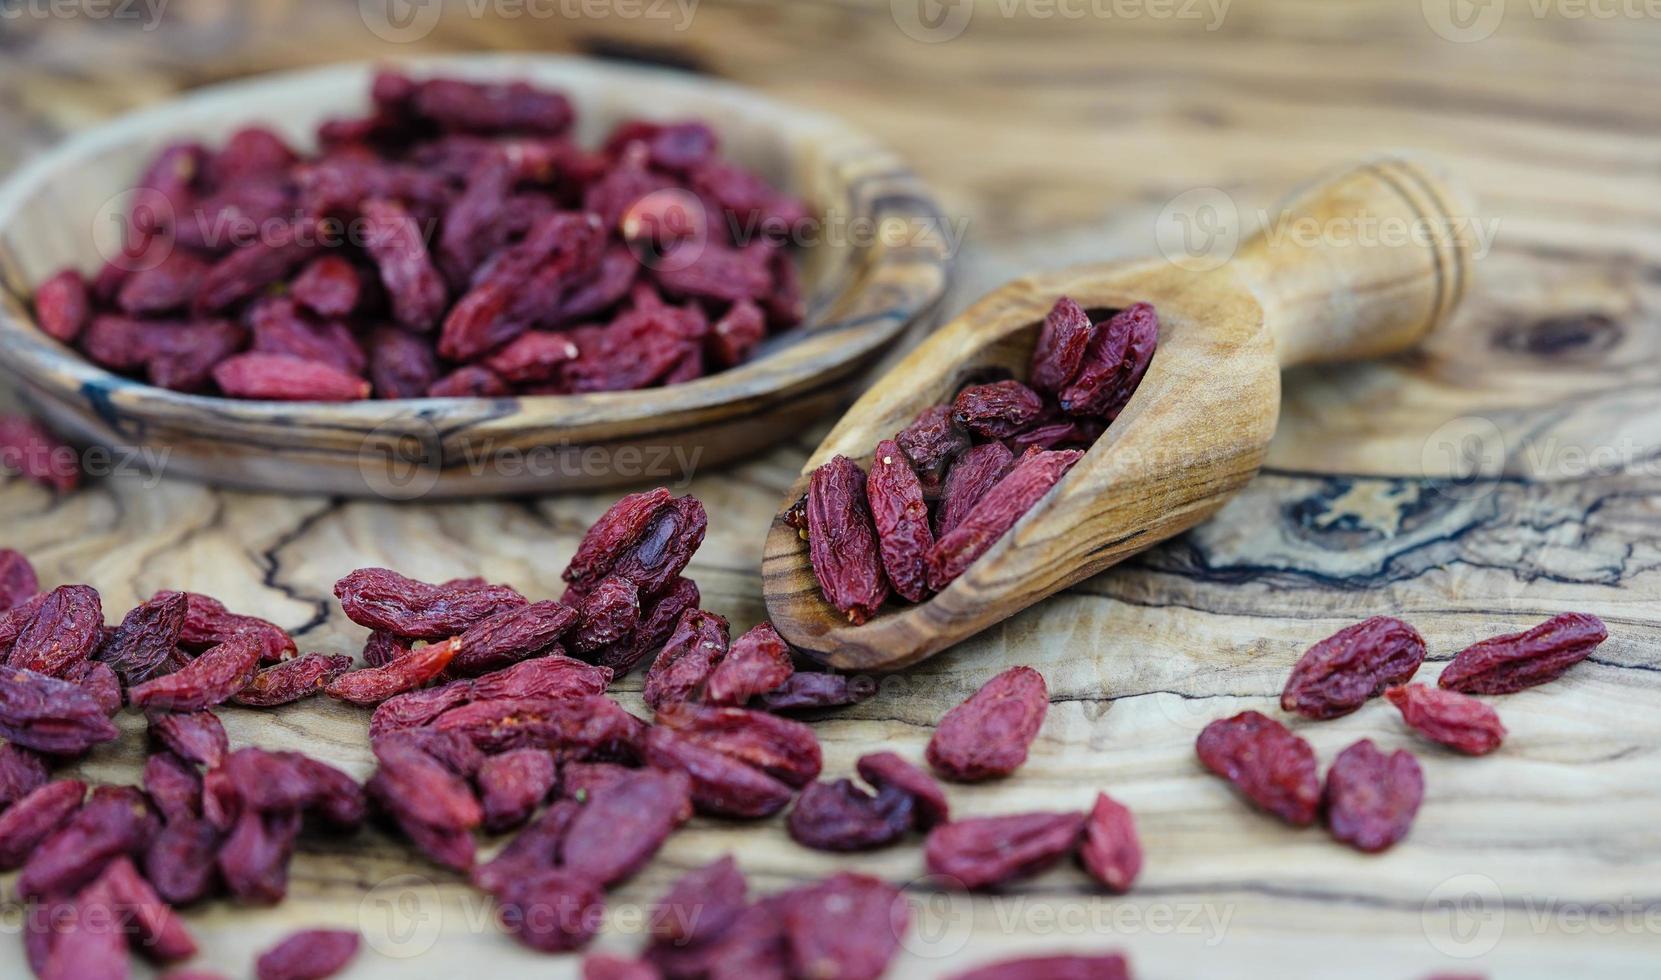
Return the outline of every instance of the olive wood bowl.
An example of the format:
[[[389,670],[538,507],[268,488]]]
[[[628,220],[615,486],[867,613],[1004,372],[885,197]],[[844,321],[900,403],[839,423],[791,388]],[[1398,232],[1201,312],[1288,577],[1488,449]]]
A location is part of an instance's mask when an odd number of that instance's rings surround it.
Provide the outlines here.
[[[825,221],[823,239],[800,250],[808,317],[800,327],[777,334],[747,364],[688,383],[646,390],[564,396],[375,400],[341,404],[239,400],[177,393],[108,372],[43,333],[33,323],[28,299],[35,284],[67,264],[91,273],[103,263],[94,228],[125,213],[128,190],[149,157],[166,143],[188,136],[215,145],[242,124],[268,124],[300,147],[311,147],[319,120],[363,111],[374,65],[358,64],[262,76],[207,88],[79,133],[15,173],[0,189],[0,371],[47,426],[70,440],[127,453],[140,449],[168,475],[244,488],[404,499],[560,492],[651,482],[673,482],[799,433],[843,405],[868,369],[912,325],[927,321],[944,291],[952,258],[944,223],[927,189],[897,157],[836,119],[783,105],[730,84],[681,73],[564,57],[487,55],[413,60],[399,65],[414,74],[526,80],[564,90],[578,110],[578,142],[591,147],[620,119],[701,117],[718,130],[724,154],[805,199]]]

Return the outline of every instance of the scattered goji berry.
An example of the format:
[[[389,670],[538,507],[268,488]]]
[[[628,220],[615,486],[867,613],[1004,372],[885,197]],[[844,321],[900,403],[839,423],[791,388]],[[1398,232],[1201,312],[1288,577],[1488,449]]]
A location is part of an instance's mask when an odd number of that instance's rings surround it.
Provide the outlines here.
[[[826,599],[856,625],[864,623],[877,613],[889,593],[889,583],[882,566],[872,517],[865,495],[866,475],[846,456],[837,456],[814,471],[810,480],[808,499],[808,538],[812,566]]]
[[[1418,684],[1412,684],[1387,690],[1384,697],[1397,707],[1407,725],[1431,740],[1450,747],[1469,755],[1484,755],[1499,747],[1507,732],[1494,709],[1468,695]]]
[[[95,745],[114,740],[119,734],[97,699],[73,683],[28,671],[8,669],[0,671],[0,736],[21,747],[52,755],[78,755]]]
[[[317,929],[298,932],[290,935],[258,958],[255,970],[258,980],[323,980],[344,970],[358,952],[361,937],[354,931]]]
[[[678,824],[689,803],[690,780],[684,773],[642,769],[593,792],[572,819],[562,845],[562,867],[573,874],[607,888],[631,878],[651,859]]]
[[[787,829],[792,839],[805,847],[827,851],[860,851],[877,849],[898,841],[912,827],[914,799],[901,790],[889,788],[873,794],[861,789],[849,779],[811,784],[800,794],[787,820]]]
[[[97,657],[108,665],[129,684],[140,683],[151,678],[163,667],[181,639],[189,605],[184,593],[168,592],[159,594],[129,611],[110,637],[98,651]]]
[[[1424,785],[1421,767],[1410,753],[1400,749],[1387,755],[1377,749],[1369,739],[1362,739],[1339,753],[1328,772],[1322,799],[1329,828],[1335,838],[1365,852],[1383,851],[1407,835],[1423,797]]]
[[[775,690],[762,694],[756,702],[756,706],[775,713],[790,713],[812,711],[855,704],[873,697],[879,689],[875,678],[865,675],[852,676],[813,671],[800,671],[795,673]]]
[[[515,937],[531,948],[550,953],[567,952],[585,947],[599,929],[604,911],[603,893],[594,882],[562,870],[550,870],[507,881],[498,894],[502,922]]]
[[[477,583],[448,583],[434,585],[414,580],[384,568],[363,568],[350,573],[335,584],[334,591],[347,617],[360,625],[412,639],[438,640],[460,635],[470,627],[497,613],[526,606],[528,600],[510,587]]]
[[[483,814],[483,826],[489,831],[498,833],[522,825],[552,792],[558,781],[559,774],[553,755],[546,750],[535,748],[524,748],[488,757],[480,767],[476,777]]]
[[[1042,675],[1030,667],[1014,667],[992,678],[973,695],[943,716],[927,748],[928,763],[945,778],[968,782],[1008,776],[1025,762],[1030,746],[1036,738],[1048,708],[1048,691]]]
[[[1080,861],[1087,871],[1113,893],[1120,894],[1128,891],[1141,870],[1143,855],[1133,816],[1128,808],[1103,793],[1099,795],[1085,825],[1083,842],[1079,852]]]
[[[104,618],[98,591],[83,585],[65,585],[50,591],[33,617],[17,636],[7,660],[7,667],[60,677],[73,665],[86,661],[103,640]]]
[[[892,752],[880,752],[860,756],[856,765],[859,776],[879,791],[893,789],[905,794],[913,800],[913,824],[919,829],[926,830],[948,821],[951,817],[948,802],[940,785],[925,772]]]
[[[1607,628],[1597,616],[1580,613],[1563,613],[1527,631],[1483,640],[1461,651],[1443,670],[1438,680],[1439,687],[1467,694],[1507,694],[1554,680],[1585,658],[1608,637]]]
[[[991,888],[1040,872],[1074,851],[1084,830],[1085,816],[1079,813],[1032,813],[1009,816],[968,819],[939,825],[930,832],[925,843],[925,858],[930,873],[949,879],[970,890]]]
[[[752,699],[777,690],[789,680],[795,671],[789,646],[769,623],[761,623],[735,640],[709,675],[704,690],[705,703],[719,706],[742,707]]]
[[[649,927],[655,942],[679,946],[692,946],[713,941],[738,919],[747,904],[747,879],[729,854],[679,878],[653,908]]]
[[[364,706],[376,705],[392,697],[422,686],[439,676],[449,665],[463,643],[459,637],[428,644],[382,667],[368,667],[340,674],[326,684],[323,690],[331,697]]]
[[[87,786],[79,780],[63,779],[43,784],[22,796],[0,813],[0,871],[12,871],[22,866],[41,842],[65,824],[81,806]]]
[[[1345,628],[1314,645],[1301,657],[1288,678],[1280,700],[1282,709],[1314,719],[1329,719],[1353,712],[1389,687],[1405,683],[1416,672],[1426,655],[1424,640],[1413,626],[1392,617],[1375,617]]]
[[[1320,782],[1313,749],[1308,743],[1271,718],[1249,710],[1227,719],[1214,720],[1201,733],[1196,744],[1197,755],[1208,769],[1233,783],[1253,803],[1294,826],[1306,826],[1314,822],[1320,797]]]
[[[791,891],[783,902],[783,922],[792,976],[857,980],[877,980],[886,972],[899,950],[910,924],[911,910],[901,891],[871,876],[843,872],[808,887]]]
[[[350,669],[352,662],[350,656],[309,653],[259,671],[247,685],[231,698],[233,703],[251,707],[273,707],[294,702],[323,691],[325,687]]]
[[[728,650],[728,624],[723,616],[697,609],[689,609],[684,613],[648,671],[642,696],[649,707],[661,709],[694,700]]]
[[[256,640],[239,634],[205,652],[178,670],[132,687],[128,692],[130,702],[138,708],[176,712],[193,712],[222,703],[247,686],[258,671],[261,652]]]

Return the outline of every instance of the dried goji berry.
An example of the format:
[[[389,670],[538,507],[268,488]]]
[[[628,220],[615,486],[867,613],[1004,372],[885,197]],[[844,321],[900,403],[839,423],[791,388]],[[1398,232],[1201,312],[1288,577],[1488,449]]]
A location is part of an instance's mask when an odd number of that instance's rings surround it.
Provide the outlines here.
[[[259,648],[262,662],[276,662],[297,653],[296,644],[286,631],[273,623],[257,617],[229,612],[223,604],[211,597],[195,593],[184,593],[188,602],[186,619],[180,636],[180,645],[191,652],[202,652],[240,635],[253,640]],[[159,600],[170,593],[157,593],[153,600]]]
[[[32,565],[23,553],[7,548],[0,548],[0,609],[11,610],[39,594],[38,578]]]
[[[121,927],[131,930],[131,942],[151,959],[167,962],[191,958],[198,952],[197,944],[181,919],[142,876],[128,857],[122,855],[109,863],[98,882],[108,890]]]
[[[713,324],[706,342],[706,348],[717,363],[724,367],[734,366],[745,361],[766,336],[766,318],[760,307],[751,300],[745,299],[735,303]]]
[[[650,922],[651,933],[656,943],[691,946],[716,940],[738,918],[746,906],[747,879],[729,854],[679,878],[653,909]]]
[[[1048,708],[1048,691],[1042,675],[1030,667],[1014,667],[992,678],[973,695],[943,716],[927,748],[928,764],[948,779],[968,782],[1007,776],[1025,762],[1030,746],[1036,738]]]
[[[116,296],[116,305],[122,312],[133,315],[154,316],[185,310],[196,295],[210,267],[207,262],[183,250],[174,250],[154,266],[133,271],[126,279]]]
[[[0,415],[0,466],[61,493],[67,493],[79,486],[82,474],[79,456],[74,449],[54,437],[35,421],[26,417],[14,415]]]
[[[414,580],[384,568],[363,568],[350,573],[335,584],[334,590],[347,617],[358,624],[406,638],[436,640],[460,635],[470,627],[497,613],[526,606],[528,601],[515,590],[505,586],[467,583],[434,585]]]
[[[1137,303],[1116,314],[1108,321],[1098,326],[1090,340],[1080,369],[1071,382],[1059,395],[1060,408],[1069,414],[1097,416],[1110,419],[1119,413],[1137,388],[1153,356],[1158,338],[1159,322],[1154,308],[1146,303]]]
[[[1039,419],[1045,409],[1042,397],[1022,383],[1012,379],[964,388],[957,394],[952,407],[954,421],[975,433],[991,439],[1007,438],[1026,428]]]
[[[218,363],[212,370],[214,380],[225,394],[234,397],[263,400],[337,402],[366,398],[371,390],[369,382],[330,365],[285,354],[251,352],[230,357]]]
[[[365,706],[376,705],[393,696],[421,687],[442,674],[460,648],[462,641],[458,638],[452,638],[413,650],[405,656],[378,668],[370,667],[340,674],[325,685],[324,690],[331,697]]]
[[[155,713],[149,717],[149,731],[154,740],[185,760],[211,768],[216,768],[223,762],[229,747],[228,737],[219,718],[210,709],[180,713]]]
[[[750,630],[733,642],[708,677],[704,693],[704,702],[719,706],[742,707],[752,699],[776,690],[788,681],[794,672],[790,648],[769,623],[763,623]]]
[[[1413,756],[1402,749],[1387,755],[1377,749],[1369,739],[1362,739],[1339,754],[1328,771],[1323,797],[1327,823],[1334,837],[1364,852],[1376,852],[1386,849],[1407,835],[1422,799],[1424,787],[1422,771]]]
[[[256,641],[248,636],[238,635],[205,652],[180,669],[129,688],[129,701],[136,707],[153,710],[191,712],[222,703],[247,686],[259,669],[261,651]]]
[[[1410,680],[1426,656],[1425,644],[1419,633],[1407,623],[1390,617],[1375,617],[1345,628],[1312,646],[1294,666],[1281,696],[1282,709],[1315,719],[1328,719],[1352,712],[1389,687]]]
[[[449,668],[452,673],[462,675],[479,674],[548,654],[562,637],[578,624],[581,616],[578,610],[551,599],[525,605],[507,608],[476,622],[461,633],[458,651]]]
[[[65,268],[39,284],[35,290],[34,303],[37,323],[46,334],[65,344],[73,344],[90,319],[91,301],[85,280],[77,270]]]
[[[326,254],[308,263],[290,284],[290,293],[296,302],[319,316],[335,318],[348,316],[357,308],[362,290],[362,278],[356,267],[340,255]]]
[[[272,707],[294,702],[322,691],[327,685],[350,669],[352,662],[350,656],[309,653],[259,671],[248,684],[230,699],[236,704],[253,707]]]
[[[1126,958],[1118,953],[1093,956],[1077,955],[1046,956],[1004,961],[953,975],[949,980],[1130,980],[1131,976]]]
[[[388,324],[375,329],[368,337],[369,372],[375,395],[383,400],[424,397],[438,379],[438,365],[436,356],[428,343],[408,331]]]
[[[48,770],[41,756],[12,742],[0,743],[0,811],[46,783],[48,779]]]
[[[1000,442],[988,442],[970,448],[953,461],[945,479],[935,517],[935,534],[941,539],[956,528],[979,501],[1007,473],[1015,458],[1010,449]]]
[[[447,299],[447,290],[429,254],[417,219],[400,203],[391,199],[370,198],[359,207],[363,221],[364,248],[377,265],[396,320],[406,328],[427,331],[438,323],[443,314]]]
[[[217,882],[216,856],[220,843],[220,832],[204,820],[175,820],[169,822],[145,851],[143,860],[145,875],[163,899],[173,906],[190,905],[207,897]]]
[[[1468,695],[1417,684],[1388,689],[1384,695],[1401,713],[1406,724],[1429,739],[1469,755],[1484,755],[1499,747],[1507,732],[1494,709]]]
[[[159,594],[129,611],[110,637],[99,650],[97,657],[109,665],[130,685],[150,679],[167,661],[181,639],[189,604],[184,593],[169,592]]]
[[[142,777],[142,784],[151,802],[166,823],[201,817],[202,793],[201,778],[194,768],[172,753],[164,751],[154,753],[147,758]]]
[[[792,891],[784,901],[783,918],[792,976],[860,980],[878,980],[890,966],[910,925],[911,910],[901,891],[871,876],[843,872],[809,887]]]
[[[1200,734],[1195,747],[1202,763],[1213,772],[1231,782],[1253,803],[1296,827],[1313,824],[1320,797],[1320,784],[1314,751],[1309,744],[1276,721],[1252,710],[1210,723]]]
[[[852,676],[813,671],[801,671],[795,673],[775,690],[761,694],[757,703],[760,708],[777,713],[792,713],[852,705],[871,698],[878,692],[876,679],[866,675]]]
[[[690,797],[690,781],[684,773],[641,769],[594,792],[570,822],[562,847],[562,868],[602,887],[610,887],[631,877],[651,859],[683,817]]]
[[[925,772],[892,752],[880,752],[861,756],[857,762],[857,771],[861,778],[880,791],[890,789],[898,790],[913,799],[913,824],[925,831],[950,819],[949,805],[942,789],[936,781]]]
[[[1112,892],[1120,894],[1128,891],[1141,870],[1143,855],[1133,816],[1128,808],[1103,793],[1098,795],[1094,806],[1086,821],[1083,841],[1079,853],[1080,862],[1088,872]]]
[[[596,584],[583,599],[578,611],[577,626],[569,641],[571,647],[581,653],[593,653],[629,635],[638,627],[640,619],[639,589],[629,579],[616,576],[609,576]]]
[[[695,581],[682,577],[675,577],[660,593],[642,598],[642,621],[632,635],[595,654],[596,663],[609,668],[618,676],[626,675],[644,658],[661,650],[668,641],[681,618],[688,610],[696,608],[702,599]]]
[[[873,795],[855,785],[850,779],[810,784],[799,796],[787,820],[787,828],[793,840],[806,847],[827,851],[861,851],[879,848],[900,840],[912,826],[914,799],[901,790],[889,788]]]
[[[75,684],[88,693],[96,700],[107,716],[112,716],[120,711],[124,703],[124,696],[120,679],[105,663],[82,661],[71,666],[65,673],[63,678]]]
[[[644,684],[643,697],[648,706],[659,709],[694,700],[728,650],[728,624],[723,616],[697,609],[689,609],[682,616],[649,670]]]
[[[515,836],[489,861],[472,869],[471,880],[478,888],[493,894],[500,894],[512,880],[556,868],[560,861],[562,845],[571,821],[581,805],[568,799],[554,802],[539,816]]]
[[[8,669],[0,672],[0,736],[19,746],[52,755],[77,755],[98,744],[114,740],[119,733],[97,700],[73,683],[28,671]]]
[[[990,888],[1038,873],[1074,851],[1084,830],[1085,815],[1077,813],[1033,813],[1008,816],[961,820],[937,826],[929,833],[924,850],[929,873],[945,877],[970,890]]]
[[[906,457],[894,440],[884,440],[878,444],[868,477],[867,496],[876,531],[883,567],[895,592],[913,602],[921,602],[928,595],[927,576],[928,560],[934,545],[923,488]]]
[[[257,301],[245,315],[251,326],[254,352],[288,355],[329,365],[344,374],[361,375],[367,367],[367,356],[352,330],[340,320],[313,321],[302,315],[294,301],[285,297],[273,297]]]
[[[865,494],[866,476],[852,460],[839,455],[815,470],[810,479],[808,501],[808,537],[812,567],[827,600],[857,626],[874,616],[889,594],[889,584],[881,564],[874,524]]]
[[[742,818],[756,818],[768,816],[784,808],[794,795],[791,786],[735,758],[711,750],[668,728],[656,725],[647,731],[644,742],[645,761],[652,767],[683,771],[690,777],[694,804],[699,811],[713,815]]]
[[[475,702],[450,709],[431,723],[438,732],[461,734],[484,752],[494,753],[527,746],[566,751],[576,757],[630,757],[635,754],[642,736],[643,723],[605,696],[549,698],[509,698]]]
[[[39,844],[65,824],[81,806],[87,786],[79,780],[65,779],[42,784],[24,795],[0,813],[0,871],[12,871],[22,866]]]
[[[567,952],[584,947],[598,931],[604,912],[604,894],[594,882],[562,870],[552,870],[509,880],[498,893],[501,919],[510,932],[527,946],[548,953]]]
[[[609,668],[588,664],[559,654],[547,654],[476,678],[472,681],[471,694],[475,700],[490,700],[506,698],[571,698],[602,694],[608,687],[612,676]]]
[[[822,769],[821,749],[812,729],[806,725],[763,712],[737,708],[697,707],[683,705],[657,712],[657,725],[674,731],[694,745],[735,759],[794,787],[802,787],[817,777]]]
[[[1607,628],[1597,616],[1580,613],[1563,613],[1527,631],[1483,640],[1461,651],[1443,670],[1438,680],[1439,687],[1469,694],[1507,694],[1554,680],[1586,657],[1608,637]]]
[[[1033,451],[1015,463],[1012,469],[984,494],[953,529],[939,537],[930,560],[929,586],[937,591],[946,587],[988,550],[1058,482],[1084,454],[1079,450]]]
[[[1056,396],[1073,380],[1080,368],[1095,328],[1085,311],[1072,299],[1062,296],[1046,315],[1030,364],[1029,378],[1034,389]]]
[[[132,853],[149,843],[148,807],[136,791],[94,793],[80,809],[28,855],[16,885],[18,894],[26,898],[70,894],[88,884],[100,874],[109,861],[120,855]]]
[[[220,877],[231,894],[241,901],[258,904],[276,904],[286,895],[289,864],[302,823],[301,814],[293,811],[266,812],[250,808],[243,809],[217,854],[216,862]]]
[[[61,677],[71,666],[87,660],[103,640],[104,619],[99,594],[94,588],[82,585],[64,585],[51,591],[32,618],[19,634],[7,659],[7,667]]]
[[[301,931],[290,935],[258,958],[255,970],[258,980],[323,980],[342,971],[357,954],[360,942],[359,934],[353,931],[316,929]]]
[[[483,826],[491,832],[500,832],[522,825],[550,794],[558,781],[558,771],[553,757],[546,749],[524,748],[489,757],[480,767],[476,779],[484,815]]]
[[[936,488],[954,459],[970,448],[970,436],[953,420],[951,407],[947,405],[936,405],[924,410],[910,425],[895,435],[894,440],[905,455],[925,488]]]

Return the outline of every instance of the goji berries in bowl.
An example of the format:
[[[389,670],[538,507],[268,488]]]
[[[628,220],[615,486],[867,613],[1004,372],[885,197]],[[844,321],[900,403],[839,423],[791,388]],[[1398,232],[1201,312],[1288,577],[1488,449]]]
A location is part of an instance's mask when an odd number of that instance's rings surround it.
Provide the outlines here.
[[[763,448],[833,411],[897,337],[931,313],[947,282],[951,242],[927,190],[895,156],[840,122],[692,75],[548,56],[474,56],[280,74],[207,89],[79,134],[0,186],[0,368],[45,423],[74,441],[146,452],[171,475],[262,489],[405,497],[551,492],[674,479]],[[172,206],[181,175],[207,172],[188,193],[193,232],[154,217]],[[327,208],[346,212],[343,242],[304,244]],[[84,283],[115,261],[119,280]],[[284,168],[276,181],[248,177],[267,167]]]

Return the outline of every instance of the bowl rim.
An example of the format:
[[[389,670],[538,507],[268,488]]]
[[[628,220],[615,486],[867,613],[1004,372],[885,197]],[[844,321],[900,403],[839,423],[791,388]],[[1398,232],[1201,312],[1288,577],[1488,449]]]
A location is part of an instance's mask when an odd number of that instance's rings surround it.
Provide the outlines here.
[[[124,415],[207,419],[233,426],[267,423],[279,415],[287,425],[367,430],[468,412],[471,432],[653,423],[752,401],[815,383],[863,360],[938,306],[947,291],[955,259],[955,243],[938,233],[896,248],[882,248],[862,266],[858,290],[895,298],[877,311],[823,322],[808,321],[778,335],[792,340],[743,364],[684,383],[644,389],[563,395],[381,399],[335,402],[240,399],[173,391],[110,371],[47,335],[36,323],[30,305],[35,282],[23,294],[6,281],[0,311],[0,364],[33,388],[119,406]],[[894,152],[832,114],[797,107],[745,86],[674,69],[570,55],[508,52],[361,60],[259,73],[201,87],[74,132],[0,181],[0,233],[56,171],[160,128],[166,132],[184,110],[226,109],[224,132],[262,120],[237,106],[249,93],[277,85],[367,78],[374,70],[391,67],[412,72],[453,72],[466,77],[508,77],[536,66],[691,86],[719,97],[748,101],[771,112],[785,113],[835,140],[838,158],[854,157],[862,165],[849,190],[870,179],[881,183],[871,198],[883,217],[920,222],[941,232],[949,227],[931,189]],[[843,332],[852,334],[833,358],[808,356],[802,342]],[[931,277],[935,285],[919,294],[914,284]],[[852,286],[842,285],[830,295],[843,297]]]

